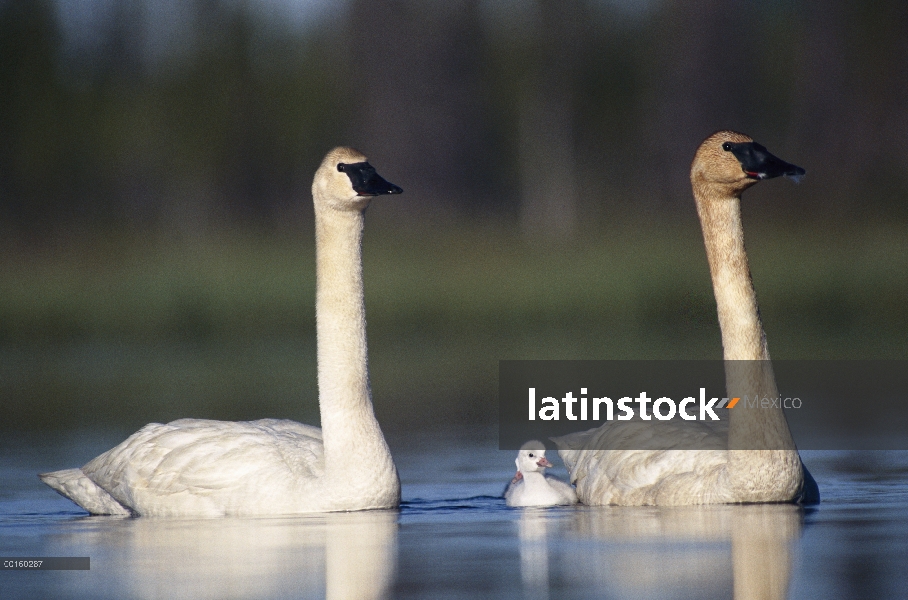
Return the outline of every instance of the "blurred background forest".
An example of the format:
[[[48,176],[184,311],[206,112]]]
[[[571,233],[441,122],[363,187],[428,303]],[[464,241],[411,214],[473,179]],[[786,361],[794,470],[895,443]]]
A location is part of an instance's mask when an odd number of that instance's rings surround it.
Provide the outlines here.
[[[374,202],[367,219],[365,270],[373,390],[382,423],[430,427],[434,422],[492,423],[496,416],[498,359],[719,358],[721,346],[708,273],[687,174],[698,142],[717,129],[739,129],[809,173],[800,186],[780,180],[759,185],[744,197],[745,231],[770,346],[775,358],[907,358],[908,331],[908,4],[900,0],[681,1],[659,0],[0,0],[0,397],[0,430],[107,425],[126,429],[183,416],[240,419],[270,416],[316,421],[311,177],[326,150],[352,144],[406,194]]]

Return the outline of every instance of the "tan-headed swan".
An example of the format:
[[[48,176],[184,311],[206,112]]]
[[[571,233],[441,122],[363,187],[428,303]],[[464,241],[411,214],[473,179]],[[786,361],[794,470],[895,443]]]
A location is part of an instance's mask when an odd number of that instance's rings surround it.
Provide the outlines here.
[[[667,448],[691,435],[712,444],[701,450],[615,450],[618,439],[627,439],[643,423],[608,423],[600,428],[555,439],[581,502],[593,505],[678,505],[771,502],[819,502],[818,486],[801,462],[782,408],[748,408],[745,402],[729,412],[727,437],[718,444],[703,437],[703,427],[683,427],[683,423],[664,435]],[[800,178],[806,171],[775,157],[748,136],[730,131],[720,131],[707,138],[698,148],[691,167],[691,183],[702,228],[718,312],[725,362],[727,392],[729,398],[747,393],[774,398],[778,396],[745,250],[740,208],[741,192],[762,180],[782,176]]]
[[[365,209],[375,195],[402,193],[402,189],[382,179],[361,153],[341,146],[329,152],[315,174],[312,187],[316,236],[316,307],[318,382],[321,429],[287,420],[266,419],[244,423],[184,418],[167,424],[152,423],[80,468],[39,475],[45,483],[93,514],[177,516],[263,515],[392,508],[400,504],[400,484],[396,467],[373,410],[368,373],[361,251]]]

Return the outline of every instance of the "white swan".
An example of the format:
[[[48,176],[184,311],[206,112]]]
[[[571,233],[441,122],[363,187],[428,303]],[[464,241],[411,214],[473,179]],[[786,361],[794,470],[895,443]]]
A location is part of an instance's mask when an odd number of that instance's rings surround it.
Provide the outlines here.
[[[577,495],[572,486],[554,477],[545,475],[545,469],[554,465],[545,457],[545,448],[542,442],[534,440],[526,443],[520,448],[516,459],[517,473],[505,491],[505,499],[508,506],[520,507],[525,506],[548,506],[573,504],[577,502]]]
[[[749,409],[742,403],[730,411],[727,442],[720,446],[705,435],[702,426],[689,428],[681,425],[664,436],[667,443],[677,440],[682,447],[686,436],[696,436],[702,447],[721,448],[708,450],[584,450],[578,448],[616,448],[645,423],[607,424],[600,428],[554,439],[582,503],[597,505],[679,505],[754,502],[819,502],[818,486],[800,460],[782,409]],[[805,170],[776,158],[745,134],[722,130],[705,139],[697,151],[691,167],[691,180],[709,261],[722,336],[728,397],[759,393],[761,397],[778,397],[744,246],[739,198],[744,190],[761,180],[780,176],[801,177]]]
[[[184,418],[167,424],[149,424],[112,449],[80,468],[39,475],[45,483],[93,514],[127,514],[171,516],[262,515],[355,510],[398,507],[400,500],[400,481],[388,447],[374,415],[368,375],[361,255],[364,211],[373,196],[403,192],[380,177],[360,152],[342,147],[330,151],[315,174],[312,190],[315,211],[317,288],[316,307],[319,401],[322,429],[275,418],[241,423]]]

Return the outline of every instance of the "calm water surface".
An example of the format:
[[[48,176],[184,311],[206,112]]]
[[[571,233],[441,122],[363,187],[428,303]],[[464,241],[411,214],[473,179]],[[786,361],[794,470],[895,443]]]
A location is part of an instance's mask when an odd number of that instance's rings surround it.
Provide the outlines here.
[[[815,509],[773,505],[672,508],[567,507],[550,509],[510,509],[499,496],[513,473],[513,452],[498,451],[495,430],[389,439],[402,477],[404,502],[399,510],[280,518],[175,519],[91,517],[38,481],[38,472],[80,465],[121,440],[124,435],[82,431],[54,437],[4,436],[0,444],[0,554],[4,556],[89,556],[91,571],[0,571],[1,598],[737,598],[908,598],[908,452],[806,452],[803,457],[822,487],[823,503]]]

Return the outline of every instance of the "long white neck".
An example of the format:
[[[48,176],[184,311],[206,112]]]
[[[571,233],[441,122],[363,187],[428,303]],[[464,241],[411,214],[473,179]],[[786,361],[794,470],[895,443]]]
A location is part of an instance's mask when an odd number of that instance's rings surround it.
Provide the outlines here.
[[[728,396],[742,398],[729,415],[729,473],[732,484],[742,501],[760,502],[791,498],[803,482],[801,464],[782,408],[749,408],[748,401],[777,398],[778,394],[744,245],[739,196],[721,189],[694,184],[694,190],[710,267],[722,337]]]
[[[361,211],[343,211],[324,206],[316,199],[315,227],[316,231],[316,310],[319,399],[325,458],[325,478],[339,478],[365,486],[400,486],[390,452],[374,415],[367,364],[367,348],[361,253],[364,216]]]
[[[697,202],[712,279],[722,337],[724,360],[769,360],[769,355],[745,249],[739,199],[732,197]]]

